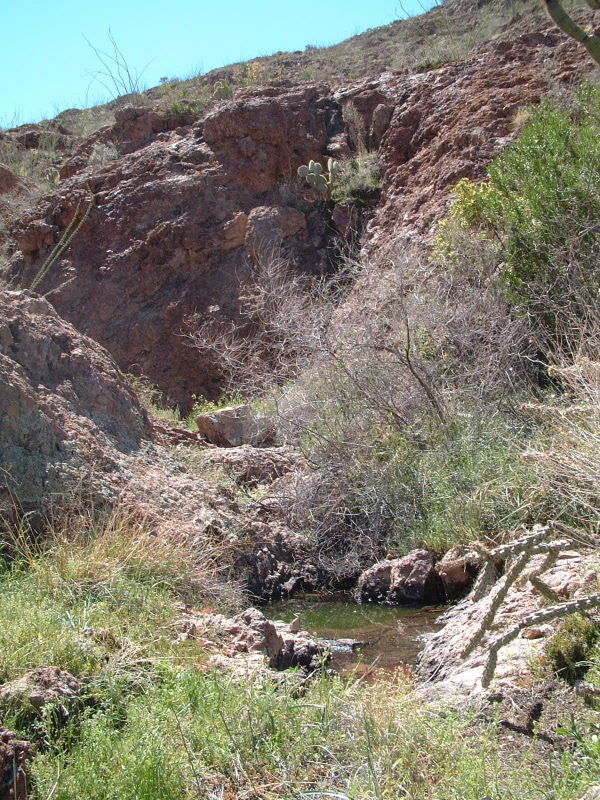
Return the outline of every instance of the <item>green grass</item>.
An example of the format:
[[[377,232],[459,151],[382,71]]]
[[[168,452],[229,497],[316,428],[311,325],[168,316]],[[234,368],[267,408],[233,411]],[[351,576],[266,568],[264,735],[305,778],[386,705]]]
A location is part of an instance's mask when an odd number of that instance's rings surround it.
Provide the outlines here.
[[[425,704],[403,674],[370,684],[322,675],[305,684],[293,671],[281,682],[262,676],[243,678],[208,670],[201,645],[193,640],[175,644],[178,588],[173,569],[161,569],[155,553],[142,550],[125,560],[124,568],[114,569],[115,536],[105,538],[98,529],[87,541],[69,549],[64,542],[36,554],[25,548],[0,572],[0,682],[20,675],[35,666],[52,664],[74,673],[85,686],[84,702],[62,723],[51,707],[35,717],[10,710],[3,715],[3,724],[37,744],[37,753],[30,767],[31,800],[101,800],[163,800],[199,797],[278,798],[340,797],[355,800],[381,800],[404,797],[416,800],[479,800],[483,797],[572,800],[588,782],[599,778],[599,764],[586,756],[593,742],[585,728],[574,752],[550,754],[542,764],[526,746],[506,752],[495,720],[482,720],[475,707],[439,708]],[[113,633],[114,641],[89,637],[88,628]],[[131,537],[123,536],[122,554],[131,552]]]
[[[526,762],[517,768],[505,769],[499,759],[493,728],[475,739],[467,734],[474,717],[466,714],[461,721],[452,713],[445,717],[408,711],[417,698],[398,685],[399,698],[392,702],[387,690],[370,690],[329,679],[314,683],[302,698],[289,688],[253,681],[241,685],[212,673],[206,676],[189,671],[173,671],[162,684],[128,705],[126,725],[120,729],[100,715],[85,722],[80,741],[63,762],[56,796],[66,800],[179,798],[219,796],[221,790],[233,797],[288,798],[331,792],[354,798],[414,797],[477,800],[491,791],[493,797],[506,797],[518,786],[539,783]],[[49,755],[38,758],[34,773],[40,796],[45,796],[57,779],[57,756]],[[536,797],[526,789],[519,797]]]
[[[405,481],[414,499],[414,527],[411,536],[414,542],[441,553],[455,544],[485,539],[495,541],[504,532],[513,530],[521,524],[531,524],[545,518],[548,506],[534,470],[521,461],[521,453],[528,440],[533,439],[536,432],[529,426],[500,413],[490,417],[480,416],[480,409],[461,410],[454,419],[448,431],[437,431],[423,449],[409,445],[401,454]]]
[[[340,162],[340,171],[332,191],[332,199],[337,203],[356,203],[362,205],[367,205],[377,199],[381,193],[382,185],[376,155],[372,153],[366,153],[353,158]]]

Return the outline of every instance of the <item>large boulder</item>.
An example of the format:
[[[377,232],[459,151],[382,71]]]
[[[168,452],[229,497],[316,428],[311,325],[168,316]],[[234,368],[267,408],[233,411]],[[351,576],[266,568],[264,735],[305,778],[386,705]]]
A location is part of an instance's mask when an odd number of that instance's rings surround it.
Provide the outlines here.
[[[390,559],[379,562],[361,574],[357,582],[356,595],[358,602],[370,602],[399,604],[422,603],[441,603],[445,598],[442,582],[435,568],[435,557],[431,552],[417,548],[402,558]]]
[[[0,502],[7,511],[16,504],[27,511],[47,506],[77,489],[81,491],[96,490],[98,495],[115,493],[110,472],[116,471],[122,458],[139,451],[150,436],[149,422],[136,394],[127,383],[106,351],[96,343],[81,334],[59,317],[48,301],[30,293],[19,291],[2,291],[0,295]]]
[[[263,445],[272,443],[275,435],[275,427],[272,419],[258,414],[248,404],[236,407],[228,407],[214,412],[201,414],[195,419],[199,431],[210,443],[223,447],[238,447],[242,445]]]

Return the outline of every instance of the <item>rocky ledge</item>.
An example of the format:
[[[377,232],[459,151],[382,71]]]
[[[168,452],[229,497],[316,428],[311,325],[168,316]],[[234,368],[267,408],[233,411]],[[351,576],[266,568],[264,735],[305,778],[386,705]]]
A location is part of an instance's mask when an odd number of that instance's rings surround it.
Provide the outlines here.
[[[192,638],[199,638],[203,646],[211,655],[208,661],[209,666],[224,667],[233,671],[260,671],[267,667],[277,670],[299,667],[309,673],[318,669],[329,659],[327,648],[295,624],[269,620],[260,610],[251,607],[233,618],[228,618],[220,614],[209,614],[185,609],[179,624],[179,642]]]

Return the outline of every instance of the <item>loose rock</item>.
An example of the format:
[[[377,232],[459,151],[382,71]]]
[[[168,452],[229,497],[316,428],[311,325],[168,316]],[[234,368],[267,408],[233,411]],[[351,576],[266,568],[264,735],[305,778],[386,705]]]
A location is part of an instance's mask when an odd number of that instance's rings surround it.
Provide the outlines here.
[[[236,407],[229,407],[210,413],[201,414],[195,419],[199,431],[209,442],[222,447],[238,447],[242,445],[264,445],[273,441],[275,430],[273,421],[267,417],[258,415],[248,404]]]
[[[33,757],[33,749],[30,742],[19,740],[14,733],[0,726],[0,800],[27,800],[27,782],[25,769],[27,761]]]
[[[21,711],[39,714],[47,704],[55,704],[63,718],[67,717],[82,695],[82,685],[69,673],[56,667],[39,667],[27,673],[21,677],[5,684],[0,689],[0,709],[14,711]]]

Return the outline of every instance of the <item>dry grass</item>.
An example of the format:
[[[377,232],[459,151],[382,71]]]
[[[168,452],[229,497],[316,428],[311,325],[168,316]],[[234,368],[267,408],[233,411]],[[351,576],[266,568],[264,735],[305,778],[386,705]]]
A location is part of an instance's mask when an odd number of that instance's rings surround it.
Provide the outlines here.
[[[184,602],[214,602],[234,593],[233,584],[226,586],[223,568],[228,562],[224,545],[207,539],[200,547],[197,541],[192,545],[187,537],[179,537],[175,529],[171,531],[135,510],[122,506],[102,511],[82,503],[78,510],[56,514],[46,527],[42,537],[34,538],[24,517],[20,525],[5,525],[4,539],[10,550],[25,560],[40,579],[40,585],[50,591],[59,590],[78,597],[88,594],[111,594],[112,588],[127,579],[172,592]]]
[[[529,407],[533,412],[541,415],[550,433],[549,446],[543,450],[528,451],[524,457],[540,466],[545,478],[563,500],[564,513],[595,533],[600,529],[600,362],[580,355],[571,362],[550,368],[550,374],[560,385],[562,394],[557,402]]]

